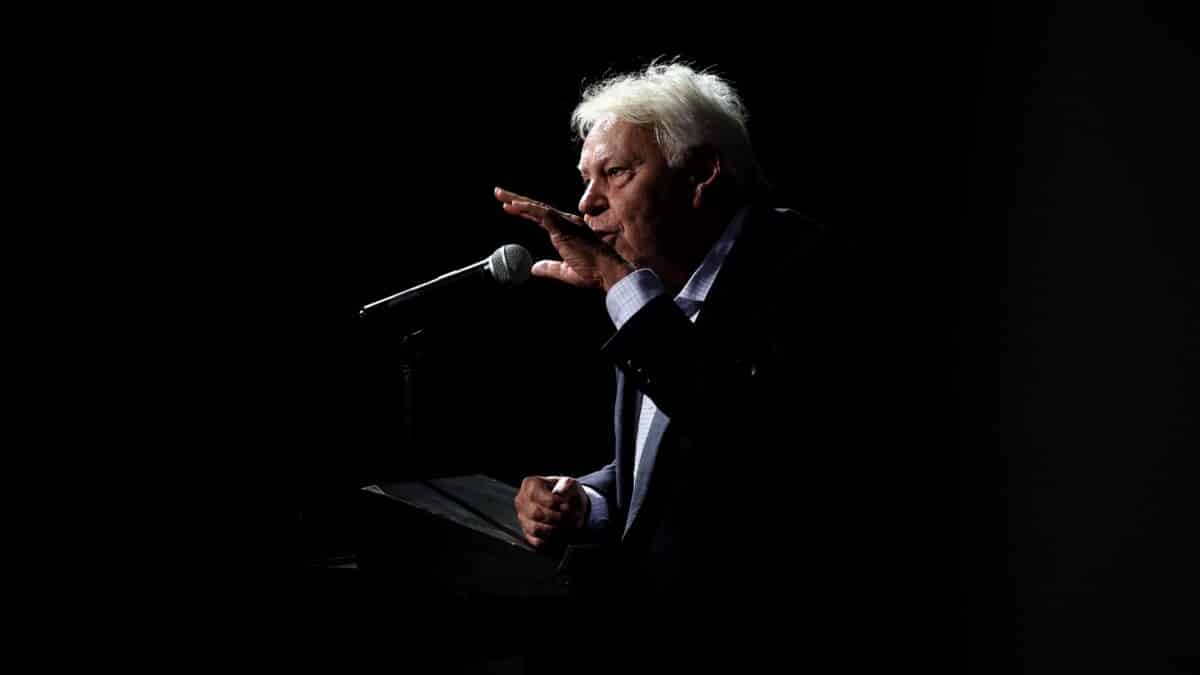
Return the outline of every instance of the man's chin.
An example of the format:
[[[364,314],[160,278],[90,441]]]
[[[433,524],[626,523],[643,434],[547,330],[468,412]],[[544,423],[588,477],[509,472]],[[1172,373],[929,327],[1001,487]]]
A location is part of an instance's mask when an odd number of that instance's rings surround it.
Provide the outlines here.
[[[626,247],[618,235],[613,238],[609,244],[618,254],[623,259],[635,265],[637,265],[636,261],[637,257],[633,252]]]

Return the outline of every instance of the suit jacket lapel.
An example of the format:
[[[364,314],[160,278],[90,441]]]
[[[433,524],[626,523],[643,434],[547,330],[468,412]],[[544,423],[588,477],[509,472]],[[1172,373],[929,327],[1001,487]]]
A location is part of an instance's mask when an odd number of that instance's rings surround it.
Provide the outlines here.
[[[628,534],[645,499],[650,480],[656,465],[657,452],[669,422],[669,418],[659,410],[654,416],[647,436],[638,471],[639,477],[635,484],[623,537]],[[640,414],[640,401],[643,397],[639,394],[639,404],[637,413]],[[635,427],[637,417],[633,418]]]
[[[617,512],[628,515],[632,489],[632,466],[635,455],[636,431],[637,420],[640,413],[641,394],[636,389],[626,386],[626,376],[617,368],[615,419],[615,433],[617,472]]]

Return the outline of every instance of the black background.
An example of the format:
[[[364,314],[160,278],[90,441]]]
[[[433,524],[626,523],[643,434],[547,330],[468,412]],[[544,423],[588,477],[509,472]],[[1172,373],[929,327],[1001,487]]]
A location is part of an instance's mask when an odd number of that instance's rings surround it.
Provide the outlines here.
[[[291,14],[190,35],[186,57],[155,74],[181,86],[164,106],[180,113],[162,152],[185,154],[184,188],[163,180],[161,195],[197,248],[213,254],[207,269],[238,302],[213,324],[196,327],[236,354],[234,376],[205,411],[247,422],[236,441],[278,477],[301,558],[353,547],[340,535],[344,501],[362,484],[399,478],[482,472],[515,484],[524,474],[585,473],[608,461],[612,369],[597,354],[610,329],[600,298],[538,281],[430,330],[416,390],[423,443],[400,443],[397,335],[358,323],[358,306],[478,259],[508,241],[550,255],[536,227],[502,215],[490,192],[497,184],[571,210],[580,195],[568,117],[584,82],[676,54],[717,69],[743,93],[759,157],[775,184],[774,202],[862,232],[880,256],[879,286],[906,310],[878,340],[910,358],[908,395],[895,404],[913,423],[897,432],[894,452],[912,455],[912,470],[901,476],[929,518],[905,556],[928,556],[931,623],[968,672],[1174,672],[1186,670],[1194,631],[1195,497],[1185,462],[1195,450],[1196,306],[1195,34],[1179,16],[1141,7],[1109,8],[1052,3],[1038,10],[815,10],[732,19],[693,8],[670,22],[599,7],[546,21],[516,10],[432,9],[419,15]],[[156,47],[129,56],[152,59]]]

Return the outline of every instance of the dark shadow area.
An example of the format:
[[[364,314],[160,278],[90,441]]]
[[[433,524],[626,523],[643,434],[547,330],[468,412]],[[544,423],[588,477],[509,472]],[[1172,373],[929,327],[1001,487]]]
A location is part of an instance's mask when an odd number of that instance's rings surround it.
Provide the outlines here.
[[[960,314],[955,332],[959,356],[955,379],[960,428],[962,557],[972,672],[1184,672],[1196,666],[1193,616],[1197,559],[1189,532],[1197,510],[1196,494],[1186,484],[1197,440],[1194,418],[1198,348],[1195,205],[1197,116],[1195,34],[1180,17],[1148,7],[1078,8],[1059,3],[1037,12],[998,12],[992,16],[989,57],[977,114],[958,276]]]

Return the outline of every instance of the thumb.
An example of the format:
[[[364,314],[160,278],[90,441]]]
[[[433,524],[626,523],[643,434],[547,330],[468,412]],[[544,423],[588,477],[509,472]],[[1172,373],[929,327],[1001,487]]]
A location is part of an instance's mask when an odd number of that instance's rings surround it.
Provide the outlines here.
[[[546,479],[553,483],[552,494],[559,495],[566,495],[577,483],[576,479],[566,476],[547,476]]]
[[[554,485],[554,494],[559,495],[565,495],[576,489],[575,487],[579,481],[569,476],[563,476]]]
[[[566,500],[561,509],[564,513],[570,510],[575,510],[574,527],[584,527],[590,512],[590,499],[582,489],[582,485],[576,478],[564,477],[555,485],[554,494],[561,494]]]
[[[568,265],[562,261],[542,260],[534,264],[530,272],[535,276],[552,279],[575,286],[589,286],[589,284]]]
[[[549,477],[555,480],[552,490],[552,494],[559,497],[562,501],[557,505],[557,510],[564,512],[580,506],[584,500],[584,496],[576,478],[564,476],[557,476],[555,477]]]

